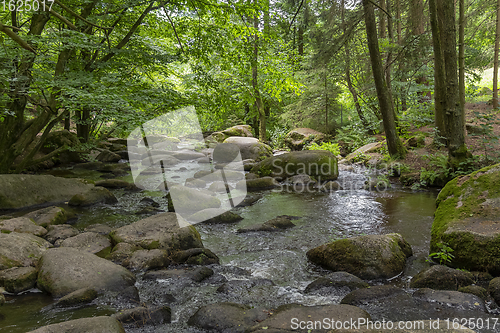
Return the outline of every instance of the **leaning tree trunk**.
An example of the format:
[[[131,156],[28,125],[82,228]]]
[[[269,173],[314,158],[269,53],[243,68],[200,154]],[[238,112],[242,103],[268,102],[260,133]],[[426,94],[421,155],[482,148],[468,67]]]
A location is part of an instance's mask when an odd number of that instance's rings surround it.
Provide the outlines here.
[[[390,99],[390,94],[384,78],[384,74],[377,37],[377,29],[374,12],[373,3],[369,0],[363,0],[363,5],[365,17],[366,31],[371,62],[374,80],[378,98],[380,111],[382,115],[386,137],[388,150],[391,157],[402,158],[406,155],[406,151],[398,135],[396,130],[393,105]]]

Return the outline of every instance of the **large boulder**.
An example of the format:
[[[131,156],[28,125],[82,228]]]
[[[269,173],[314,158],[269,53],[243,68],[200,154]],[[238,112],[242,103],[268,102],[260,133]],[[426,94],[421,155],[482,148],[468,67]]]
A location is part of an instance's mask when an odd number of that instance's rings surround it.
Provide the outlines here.
[[[327,136],[323,133],[309,128],[297,128],[290,131],[285,137],[285,144],[293,151],[297,151],[301,150],[306,146],[311,143],[315,143],[319,144],[325,140]]]
[[[474,283],[472,273],[454,269],[446,266],[439,265],[435,265],[425,269],[412,278],[410,285],[411,288],[427,288],[443,290],[457,290],[461,287],[465,287]]]
[[[181,250],[186,250],[192,248],[199,248],[203,247],[200,235],[194,227],[190,225],[185,227],[180,227],[179,223],[178,219],[182,219],[176,213],[168,212],[155,215],[120,228],[113,231],[110,235],[114,243],[119,243],[124,242],[139,246],[145,249],[163,249],[169,251],[169,253]],[[182,225],[186,225],[185,221],[180,223]]]
[[[213,132],[210,136],[205,139],[206,142],[210,144],[222,143],[226,139],[233,136],[242,137],[254,137],[251,131],[251,127],[248,125],[236,125],[220,132]]]
[[[37,275],[37,269],[33,267],[14,267],[9,269],[0,271],[0,286],[3,286],[7,292],[13,293],[17,293],[25,291],[30,289],[34,287],[36,283]]]
[[[148,307],[141,306],[131,309],[127,309],[120,311],[112,316],[120,321],[121,323],[133,325],[135,327],[139,327],[145,325],[159,325],[171,322],[171,309],[167,306],[156,306]]]
[[[250,137],[245,137],[233,136],[224,140],[224,143],[229,143],[234,144],[238,146],[240,150],[242,160],[251,159],[256,161],[260,161],[268,157],[272,156],[272,149],[267,145],[258,141],[258,139]]]
[[[332,153],[327,151],[318,150],[316,151],[302,151],[292,152],[268,158],[258,163],[252,168],[251,172],[264,176],[268,176],[286,178],[301,174],[305,174],[313,177],[321,181],[338,179],[338,166],[337,159]]]
[[[65,210],[62,208],[54,206],[44,208],[28,213],[23,216],[31,219],[38,225],[43,227],[47,227],[49,225],[56,225],[65,223],[67,221],[68,217]]]
[[[5,220],[0,221],[0,232],[10,232],[27,233],[42,237],[47,233],[46,229],[36,224],[30,218],[23,217],[16,218]]]
[[[103,149],[96,158],[96,160],[105,163],[113,163],[118,162],[121,158],[121,156],[109,150]]]
[[[16,267],[36,266],[38,260],[46,249],[52,245],[45,240],[36,236],[29,234],[12,232],[8,234],[4,233],[0,233],[0,270]]]
[[[79,249],[96,255],[102,257],[104,257],[110,253],[111,249],[111,243],[108,237],[107,237],[95,232],[85,232],[78,235],[71,237],[67,238],[61,242],[60,247],[70,247]]]
[[[65,202],[71,199],[74,195],[86,192],[95,186],[81,179],[56,177],[49,175],[4,174],[0,174],[0,210],[15,209],[43,204]]]
[[[44,252],[39,263],[39,273],[37,283],[38,288],[50,294],[54,297],[61,297],[82,288],[94,288],[97,292],[108,291],[112,291],[117,292],[135,284],[135,276],[128,270],[107,260],[85,251],[79,249],[66,247],[62,248],[51,248]]]
[[[211,208],[219,208],[221,204],[220,200],[214,196],[212,196],[213,192],[209,191],[195,189],[179,185],[170,186],[169,199],[169,211],[175,211],[183,217],[186,218],[196,212]]]
[[[77,206],[81,207],[88,206],[101,203],[109,204],[113,204],[118,202],[118,201],[114,194],[104,187],[96,186],[84,192],[75,195],[69,200],[68,205],[73,206]]]
[[[304,332],[328,332],[330,329],[335,330],[335,322],[350,323],[358,323],[360,320],[365,322],[371,319],[368,312],[358,307],[343,304],[337,305],[306,306],[299,304],[287,304],[277,308],[269,318],[252,327],[249,331],[252,332],[262,330],[270,330],[273,332],[278,332],[289,329],[293,331]],[[317,326],[318,321],[322,324]]]
[[[430,252],[441,252],[441,244],[445,243],[454,250],[450,266],[458,268],[462,268],[472,271],[487,271],[495,276],[500,274],[500,164],[487,167],[463,177],[458,177],[447,183],[438,196],[436,200],[437,207],[431,232]]]
[[[338,240],[320,246],[312,249],[307,252],[307,256],[310,261],[333,271],[345,271],[363,279],[368,279],[391,278],[401,273],[405,269],[406,258],[412,255],[412,251],[411,247],[403,238],[400,234],[393,233],[385,235],[370,235]]]
[[[83,318],[45,326],[28,333],[104,333],[102,332],[111,333],[125,333],[125,332],[121,324],[116,318],[105,316],[101,316],[99,317]]]

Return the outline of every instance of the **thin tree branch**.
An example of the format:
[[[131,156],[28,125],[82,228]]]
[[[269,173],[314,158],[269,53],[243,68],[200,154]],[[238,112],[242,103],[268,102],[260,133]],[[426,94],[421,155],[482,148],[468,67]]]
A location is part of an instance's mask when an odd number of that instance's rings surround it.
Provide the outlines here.
[[[173,29],[174,33],[176,37],[182,52],[183,53],[185,54],[182,44],[178,35],[174,24],[167,12],[167,11],[163,4],[162,7],[166,16],[170,23]]]
[[[291,27],[293,24],[302,6],[304,2],[304,0],[301,0],[301,2],[298,9],[295,14],[291,21],[289,26],[288,31],[290,31]]]
[[[73,11],[69,8],[63,4],[58,0],[54,0],[54,2],[60,6],[61,8],[65,10],[72,15],[90,25],[94,26],[98,28],[105,29],[111,29],[108,27],[103,27],[93,23],[87,20],[78,14]]]
[[[77,27],[73,24],[67,19],[60,14],[51,9],[50,12],[51,14],[60,20],[64,23],[72,30],[78,30]]]
[[[36,54],[36,52],[28,43],[15,33],[6,26],[4,26],[0,21],[0,31],[4,32],[9,37],[23,48],[35,54]]]

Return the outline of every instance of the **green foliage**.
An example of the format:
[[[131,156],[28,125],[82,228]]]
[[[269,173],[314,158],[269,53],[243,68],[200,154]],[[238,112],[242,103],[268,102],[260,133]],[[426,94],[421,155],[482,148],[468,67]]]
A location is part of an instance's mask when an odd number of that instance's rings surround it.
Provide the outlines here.
[[[493,124],[500,125],[500,122],[496,121],[497,116],[500,114],[500,110],[487,114],[482,114],[478,112],[474,112],[476,120],[479,124],[480,128],[480,133],[473,134],[480,136],[481,140],[481,145],[483,149],[485,160],[494,160],[493,156],[488,153],[491,152],[495,152],[499,145],[499,141],[500,137],[493,132]]]
[[[447,243],[443,242],[441,242],[436,244],[439,249],[439,251],[432,253],[429,254],[429,261],[432,260],[439,260],[439,265],[450,263],[454,257],[454,255],[450,253],[454,251],[451,247],[449,247]]]
[[[354,157],[352,160],[353,163],[360,163],[365,164],[370,158],[369,156],[361,152],[358,152]]]
[[[272,149],[287,149],[286,145],[285,144],[285,138],[287,134],[290,131],[285,127],[279,126],[275,126],[267,130],[269,131],[268,132],[270,141],[270,145]]]
[[[335,156],[339,156],[340,154],[340,148],[338,144],[336,143],[322,142],[319,146],[317,143],[313,142],[305,148],[308,150],[324,150],[329,151]]]
[[[347,144],[348,153],[352,152],[361,147],[369,143],[376,142],[375,138],[368,135],[362,125],[358,123],[351,123],[339,129],[335,138],[335,141],[339,142],[343,142]]]

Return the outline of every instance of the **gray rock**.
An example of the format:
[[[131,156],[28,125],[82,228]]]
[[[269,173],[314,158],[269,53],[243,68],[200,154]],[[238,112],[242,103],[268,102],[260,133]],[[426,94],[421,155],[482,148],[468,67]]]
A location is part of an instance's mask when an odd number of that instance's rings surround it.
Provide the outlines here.
[[[39,259],[45,250],[51,246],[51,244],[45,240],[33,235],[13,232],[8,234],[0,233],[0,270],[16,267],[36,266]]]
[[[475,295],[485,301],[489,299],[490,297],[489,293],[488,292],[485,288],[475,285],[468,285],[470,286],[460,287],[458,290],[459,292],[472,294]]]
[[[234,303],[216,303],[201,307],[188,321],[188,325],[213,332],[228,332],[237,333],[242,332],[261,321],[267,318],[267,313],[260,308],[252,308],[248,305],[242,305]]]
[[[66,239],[59,245],[62,247],[70,247],[74,248],[94,254],[101,257],[104,257],[110,253],[111,249],[111,243],[108,237],[102,235],[94,232],[85,232],[78,235]]]
[[[85,232],[92,232],[97,233],[101,235],[107,236],[113,229],[111,227],[101,224],[94,224],[89,226],[84,229]]]
[[[299,151],[303,149],[307,144],[314,143],[318,144],[323,142],[327,137],[325,134],[309,128],[297,128],[290,131],[285,137],[285,144],[293,151]]]
[[[272,156],[272,149],[267,145],[258,141],[258,139],[250,137],[245,137],[233,136],[224,140],[224,143],[229,143],[234,144],[238,146],[240,150],[242,160],[251,159],[256,161],[260,161],[268,157]]]
[[[247,191],[258,191],[270,189],[277,187],[279,184],[274,178],[270,177],[262,177],[262,178],[242,180],[236,184],[236,188],[242,190],[246,188]]]
[[[60,225],[52,225],[48,227],[48,232],[45,236],[44,238],[49,242],[53,244],[54,244],[59,240],[64,240],[71,237],[75,236],[79,234],[78,230],[72,226],[67,224],[62,224]]]
[[[411,279],[410,286],[412,288],[428,288],[442,290],[457,290],[461,287],[465,287],[474,283],[473,276],[470,272],[466,272],[454,269],[446,266],[438,265],[434,265],[420,272]]]
[[[185,184],[186,187],[195,188],[205,188],[206,186],[206,181],[205,181],[201,179],[193,178],[187,178]]]
[[[107,179],[109,180],[104,180],[96,182],[95,185],[110,189],[123,189],[131,191],[136,191],[141,190],[135,185],[123,180],[113,179]]]
[[[66,211],[62,208],[54,206],[40,209],[24,215],[24,216],[33,220],[38,225],[43,227],[47,227],[49,225],[53,225],[62,224],[66,222],[68,218]]]
[[[198,268],[178,269],[162,270],[152,271],[145,274],[144,277],[145,280],[170,279],[179,279],[186,278],[192,280],[196,282],[200,282],[213,275],[214,274],[213,270],[207,267],[196,267]]]
[[[215,181],[209,186],[208,190],[219,193],[226,193],[226,184],[222,181]],[[231,190],[233,189],[232,186],[228,185],[230,191]]]
[[[77,194],[85,192],[95,186],[84,181],[84,180],[73,178],[64,178],[47,175],[4,174],[0,174],[0,210],[5,209],[19,209],[25,207],[50,203],[57,203],[67,201]]]
[[[335,291],[341,289],[347,289],[350,291],[362,288],[367,288],[369,287],[368,283],[353,275],[346,272],[334,272],[325,277],[318,278],[312,282],[305,288],[304,292],[309,293],[321,291]]]
[[[50,294],[55,297],[61,297],[82,288],[93,288],[97,291],[120,291],[135,284],[135,276],[128,270],[105,259],[103,259],[92,254],[75,248],[67,248],[55,248],[45,251],[40,260],[38,280],[37,283],[38,288]]]
[[[117,198],[113,195],[110,191],[103,187],[94,187],[83,193],[77,194],[70,199],[68,203],[71,206],[77,206],[81,207],[88,206],[101,203],[109,204],[113,204],[118,202]]]
[[[138,250],[134,252],[129,259],[123,262],[123,265],[129,268],[135,270],[147,270],[168,267],[171,262],[167,250],[154,249],[152,250]]]
[[[187,250],[181,250],[173,253],[172,258],[175,262],[180,264],[201,265],[219,264],[219,259],[213,252],[208,249],[204,248],[191,248]]]
[[[70,307],[83,304],[89,303],[96,299],[98,295],[96,291],[92,288],[82,288],[64,296],[58,300],[55,304],[56,307]]]
[[[104,333],[102,332],[111,333],[125,333],[125,332],[120,322],[115,318],[104,316],[98,317],[84,318],[66,321],[61,323],[44,326],[28,333]]]
[[[122,323],[125,324],[133,324],[134,327],[140,327],[146,325],[159,325],[171,322],[171,309],[167,306],[163,306],[141,307],[143,306],[134,308],[122,310],[112,316]]]
[[[237,232],[240,233],[255,231],[278,231],[288,229],[294,227],[295,225],[291,220],[295,218],[286,215],[282,215],[267,221],[262,224],[260,224],[244,228],[238,229]]]
[[[209,208],[198,212],[188,217],[187,220],[196,223],[202,222],[206,223],[219,224],[234,223],[239,221],[243,219],[241,216],[233,212],[218,208]]]
[[[182,151],[177,151],[172,153],[172,156],[177,159],[180,160],[194,160],[199,158],[203,158],[206,156],[202,153],[188,150],[180,150]]]
[[[34,221],[26,217],[20,217],[6,220],[0,220],[0,232],[12,232],[33,234],[33,235],[42,237],[47,233],[46,229],[42,227],[37,225]]]
[[[108,150],[105,149],[101,151],[101,152],[98,156],[97,154],[96,160],[97,160],[104,163],[113,163],[118,162],[121,158],[121,156]]]
[[[113,248],[111,253],[106,256],[106,259],[113,261],[113,262],[118,264],[122,264],[130,259],[133,253],[134,252],[143,248],[137,245],[123,242],[122,242],[120,243],[119,243]]]
[[[497,278],[492,279],[489,284],[489,290],[491,295],[497,304],[500,306],[500,277],[495,277]]]
[[[179,250],[184,250],[194,248],[203,247],[200,235],[193,226],[184,227],[180,228],[176,213],[161,213],[120,228],[113,231],[110,235],[114,243],[124,242],[140,246],[145,249],[153,249],[157,248],[166,250],[170,253]]]
[[[406,258],[412,255],[412,251],[411,247],[403,238],[400,234],[393,233],[385,235],[370,235],[338,240],[312,249],[307,252],[307,256],[310,261],[333,271],[344,271],[350,273],[363,279],[368,279],[391,278],[401,273],[405,269]]]
[[[14,293],[18,293],[34,288],[36,283],[37,275],[37,269],[33,267],[16,267],[0,271],[0,284],[4,287],[7,292]]]
[[[205,191],[194,189],[183,186],[175,185],[176,186],[171,186],[169,194],[171,199],[169,203],[175,210],[179,214],[185,218],[194,213],[209,208],[219,208],[221,204],[219,199],[206,193]],[[168,211],[172,211],[170,205]]]

